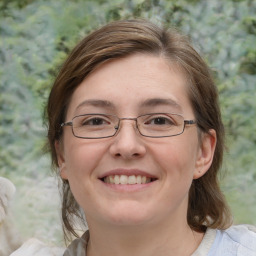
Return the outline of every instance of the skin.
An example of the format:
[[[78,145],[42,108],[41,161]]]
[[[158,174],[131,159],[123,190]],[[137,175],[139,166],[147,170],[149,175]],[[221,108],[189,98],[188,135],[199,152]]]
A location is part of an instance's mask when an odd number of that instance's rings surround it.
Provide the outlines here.
[[[131,120],[123,120],[118,134],[113,137],[102,139],[80,139],[73,136],[71,128],[65,126],[62,143],[56,142],[59,163],[62,178],[68,180],[72,191],[77,201],[84,210],[90,231],[90,239],[87,251],[88,256],[99,255],[161,255],[190,255],[199,246],[204,234],[193,232],[189,227],[186,220],[189,189],[193,180],[201,177],[210,167],[215,149],[216,137],[214,130],[210,130],[210,135],[203,135],[200,144],[196,125],[186,127],[184,133],[178,136],[163,138],[149,138],[141,136],[136,129],[135,122]],[[114,114],[120,117],[136,117],[143,114],[155,112],[176,113],[183,115],[186,120],[194,119],[194,114],[187,93],[187,82],[183,73],[176,67],[167,62],[164,58],[150,55],[137,54],[121,59],[113,60],[102,65],[81,83],[72,96],[70,104],[67,112],[66,121],[70,121],[76,115],[88,113],[95,113]],[[158,179],[146,186],[131,188],[131,185],[110,187],[98,179],[107,172],[120,168],[125,171],[141,170]],[[147,99],[158,98],[171,100],[177,104],[156,104],[152,106],[143,104]],[[113,106],[82,104],[85,100],[108,100]]]

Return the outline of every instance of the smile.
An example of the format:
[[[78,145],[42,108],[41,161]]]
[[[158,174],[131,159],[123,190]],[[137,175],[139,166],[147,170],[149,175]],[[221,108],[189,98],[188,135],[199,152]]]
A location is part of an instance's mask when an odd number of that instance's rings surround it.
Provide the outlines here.
[[[157,179],[153,178],[152,178],[140,175],[129,175],[131,176],[125,175],[111,175],[103,178],[102,181],[106,183],[111,184],[119,185],[119,184],[123,185],[127,185],[144,184],[149,183],[154,181],[155,180]]]

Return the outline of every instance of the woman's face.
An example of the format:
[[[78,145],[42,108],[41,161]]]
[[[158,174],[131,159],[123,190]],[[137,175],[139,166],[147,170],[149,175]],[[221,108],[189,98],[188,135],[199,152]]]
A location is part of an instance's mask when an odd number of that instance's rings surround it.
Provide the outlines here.
[[[94,222],[115,225],[133,225],[164,222],[173,220],[177,221],[186,219],[189,189],[194,178],[198,178],[205,173],[211,164],[215,143],[215,136],[204,136],[200,145],[198,139],[198,133],[195,125],[186,127],[184,133],[178,136],[161,138],[151,138],[140,135],[136,128],[135,120],[123,120],[118,133],[113,137],[101,139],[86,139],[76,138],[72,133],[71,127],[65,127],[61,145],[56,143],[62,178],[68,179],[72,191],[77,201],[84,210],[89,225]],[[102,65],[81,83],[72,95],[71,101],[67,112],[66,121],[70,121],[74,116],[91,113],[114,114],[121,118],[132,118],[149,113],[176,113],[182,115],[186,121],[195,118],[188,97],[185,77],[179,69],[169,64],[163,58],[150,55],[137,54],[125,58],[110,61]],[[116,179],[121,178],[125,183],[129,180],[140,183],[138,176],[143,180],[152,181],[146,184],[111,184],[104,181],[103,177],[110,177],[111,183]]]

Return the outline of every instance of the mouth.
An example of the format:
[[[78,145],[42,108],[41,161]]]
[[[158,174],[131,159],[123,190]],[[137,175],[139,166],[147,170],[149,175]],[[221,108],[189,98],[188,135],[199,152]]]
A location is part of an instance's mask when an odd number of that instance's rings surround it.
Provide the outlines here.
[[[132,185],[141,184],[145,184],[153,182],[158,179],[151,177],[149,177],[141,175],[108,175],[110,176],[106,176],[100,179],[103,182],[108,184],[123,185]]]
[[[117,169],[107,172],[98,178],[102,181],[102,182],[106,184],[121,185],[135,185],[146,184],[151,183],[157,180],[158,178],[144,171],[136,169]]]

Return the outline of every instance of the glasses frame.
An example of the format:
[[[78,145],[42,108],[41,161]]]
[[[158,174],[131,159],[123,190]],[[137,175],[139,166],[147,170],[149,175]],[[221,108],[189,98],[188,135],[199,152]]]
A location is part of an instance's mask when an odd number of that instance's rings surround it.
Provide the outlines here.
[[[71,126],[72,128],[72,132],[75,137],[83,139],[99,139],[113,137],[119,132],[120,128],[120,124],[122,120],[131,120],[135,121],[137,130],[138,130],[139,134],[145,137],[156,138],[172,137],[180,135],[184,132],[186,126],[189,125],[194,125],[197,123],[196,120],[185,120],[183,116],[179,114],[173,113],[150,113],[141,115],[135,118],[119,118],[118,116],[109,114],[91,113],[89,114],[85,114],[74,116],[71,121],[61,123],[60,127],[62,128],[66,126]],[[177,134],[172,135],[158,136],[151,136],[142,134],[138,126],[137,119],[144,116],[148,115],[152,115],[150,114],[155,115],[163,114],[166,115],[174,115],[182,117],[184,119],[183,128],[181,132]],[[88,115],[93,115],[108,116],[112,116],[117,118],[118,119],[118,123],[116,127],[114,127],[116,131],[115,132],[113,135],[100,137],[84,137],[75,135],[73,127],[73,120],[78,117],[82,116],[86,116]]]

